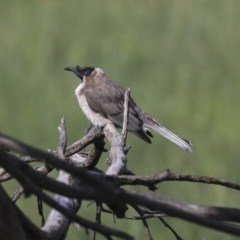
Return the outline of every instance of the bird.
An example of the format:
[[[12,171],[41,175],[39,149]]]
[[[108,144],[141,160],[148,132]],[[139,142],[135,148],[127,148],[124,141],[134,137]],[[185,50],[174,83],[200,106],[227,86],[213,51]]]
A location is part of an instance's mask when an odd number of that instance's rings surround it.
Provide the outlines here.
[[[124,108],[124,98],[125,90],[110,79],[107,76],[102,69],[93,67],[81,67],[77,65],[73,67],[67,67],[63,70],[71,71],[82,80],[79,85],[75,90],[75,94],[78,100],[81,109],[88,119],[94,126],[102,128],[107,124],[112,123],[117,127],[121,128],[123,124]],[[176,144],[188,152],[192,152],[193,146],[191,142],[174,134],[145,112],[136,104],[134,100],[130,96],[128,105],[129,111],[127,130],[141,139],[148,143],[151,143],[152,134],[150,130],[154,131]]]

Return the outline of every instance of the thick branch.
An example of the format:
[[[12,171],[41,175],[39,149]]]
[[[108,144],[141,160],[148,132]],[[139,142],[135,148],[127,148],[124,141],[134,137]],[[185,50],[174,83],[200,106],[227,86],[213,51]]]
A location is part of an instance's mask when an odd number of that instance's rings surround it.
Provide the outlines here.
[[[127,158],[124,152],[124,148],[125,146],[124,141],[122,136],[117,130],[113,124],[108,124],[104,127],[103,131],[105,135],[109,141],[111,145],[111,148],[109,154],[109,159],[111,163],[111,165],[105,174],[110,175],[118,175],[123,174],[127,172],[126,164],[127,162]]]
[[[7,195],[3,189],[1,185],[0,186],[0,196],[1,194],[0,201],[0,239],[17,240],[15,239],[23,240],[27,240],[27,238],[21,224],[20,219],[16,210],[14,206],[9,199]]]
[[[103,131],[105,136],[106,136],[109,141],[111,145],[111,148],[109,154],[109,158],[110,166],[106,173],[108,175],[115,175],[126,174],[130,171],[127,170],[127,159],[126,155],[128,151],[131,148],[126,146],[127,131],[128,117],[128,110],[129,112],[128,105],[129,97],[130,93],[130,89],[129,89],[125,92],[124,107],[124,112],[123,125],[122,134],[119,133],[115,127],[114,124],[108,124],[104,127]]]

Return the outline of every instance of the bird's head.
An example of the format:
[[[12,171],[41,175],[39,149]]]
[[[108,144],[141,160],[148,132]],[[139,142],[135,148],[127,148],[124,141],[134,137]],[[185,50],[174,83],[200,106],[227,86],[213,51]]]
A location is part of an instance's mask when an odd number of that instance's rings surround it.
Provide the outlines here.
[[[82,80],[83,80],[83,78],[91,75],[95,69],[96,68],[90,67],[85,67],[81,68],[81,67],[77,65],[78,66],[72,67],[68,67],[63,70],[65,70],[70,71],[74,73]]]

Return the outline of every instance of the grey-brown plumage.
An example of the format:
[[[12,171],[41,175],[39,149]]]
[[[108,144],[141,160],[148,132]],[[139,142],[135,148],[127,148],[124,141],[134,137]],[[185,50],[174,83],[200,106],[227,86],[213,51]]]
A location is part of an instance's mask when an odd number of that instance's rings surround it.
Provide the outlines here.
[[[74,67],[69,67],[64,69],[66,70],[74,72],[82,81],[75,91],[80,106],[87,118],[96,126],[102,127],[111,122],[121,128],[123,123],[124,101],[124,96],[125,90],[123,89],[108,78],[101,69],[97,68],[87,67],[82,68],[78,66]],[[141,110],[130,96],[129,103],[129,119],[127,128],[129,132],[134,134],[146,142],[151,143],[150,137],[153,137],[149,130],[151,129],[157,132],[189,152],[192,152],[192,144],[188,141],[179,137],[162,126],[158,122]]]

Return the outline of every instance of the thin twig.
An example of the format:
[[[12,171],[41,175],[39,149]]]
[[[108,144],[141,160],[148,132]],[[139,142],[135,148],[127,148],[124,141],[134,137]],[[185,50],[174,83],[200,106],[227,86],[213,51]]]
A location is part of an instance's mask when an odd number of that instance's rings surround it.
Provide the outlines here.
[[[161,218],[165,217],[169,217],[169,215],[162,213],[161,213],[157,211],[148,211],[141,209],[141,210],[144,215],[142,216],[127,216],[123,217],[123,219],[132,220],[139,220],[146,219],[157,218],[161,217]],[[109,210],[104,208],[102,208],[102,212],[109,213],[107,214],[111,214],[113,213]]]
[[[148,238],[148,240],[153,240],[148,224],[146,220],[146,219],[143,218],[142,220],[145,230],[146,234]],[[136,213],[137,211],[138,213],[142,218],[144,215],[142,211],[141,208],[134,204],[130,205],[135,209]]]
[[[90,131],[93,126],[93,124],[91,123],[85,128],[84,135],[85,137]]]
[[[124,142],[126,145],[127,131],[128,121],[129,113],[129,109],[128,105],[130,93],[130,88],[129,88],[125,91],[124,100],[124,113],[123,122],[122,133]]]
[[[96,201],[96,223],[101,224],[101,216],[102,208],[102,204],[103,203]],[[91,240],[95,240],[96,238],[96,232],[95,229],[92,233],[92,235]]]
[[[19,186],[17,190],[16,190],[11,198],[12,202],[14,202],[15,203],[21,196],[24,192],[24,188],[21,186]]]
[[[154,218],[165,217],[168,215],[164,214],[149,214],[151,215],[137,216],[126,216],[123,218],[130,220],[136,220],[149,219]]]
[[[43,207],[42,200],[38,197],[37,196],[38,210],[39,214],[41,217],[41,226],[42,228],[45,224],[45,220],[43,211]],[[41,188],[40,190],[42,190]]]
[[[51,165],[47,164],[45,164],[45,166],[34,168],[36,170],[40,172],[45,175],[46,175],[54,169],[55,168]],[[14,202],[18,201],[24,192],[24,188],[21,186],[19,186],[11,198],[12,201]],[[9,177],[10,175],[12,180],[12,175],[9,174]]]
[[[34,168],[34,169],[43,174],[46,175],[51,172],[54,168],[53,165],[47,164],[43,165],[45,166],[35,167]],[[0,182],[4,182],[10,180],[14,178],[12,175],[6,172],[5,174],[0,177]]]
[[[114,224],[116,224],[116,220],[115,216],[112,211],[104,208],[102,208],[102,212],[104,212],[112,215],[113,216],[113,220]],[[122,218],[126,218],[124,217],[126,216],[122,217]]]
[[[161,217],[158,217],[158,218],[165,226],[166,227],[173,233],[177,240],[183,240],[171,226]]]

